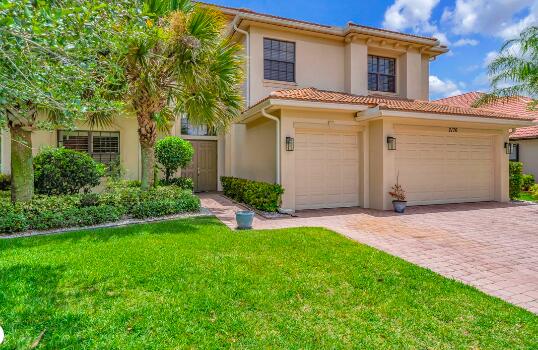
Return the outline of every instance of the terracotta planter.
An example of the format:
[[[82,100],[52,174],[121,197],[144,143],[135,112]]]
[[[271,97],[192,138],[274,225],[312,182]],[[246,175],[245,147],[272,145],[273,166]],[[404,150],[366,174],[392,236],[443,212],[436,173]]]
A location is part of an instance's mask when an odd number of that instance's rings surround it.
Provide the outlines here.
[[[404,213],[405,209],[406,209],[407,201],[400,201],[394,200],[393,202],[392,200],[394,211],[397,213]]]

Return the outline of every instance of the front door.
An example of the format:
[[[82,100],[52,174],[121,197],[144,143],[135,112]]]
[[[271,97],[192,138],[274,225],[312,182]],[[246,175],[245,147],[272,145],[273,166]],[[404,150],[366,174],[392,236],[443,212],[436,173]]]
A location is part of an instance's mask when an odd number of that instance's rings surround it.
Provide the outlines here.
[[[190,141],[194,149],[194,155],[191,164],[183,171],[185,176],[193,179],[194,185],[194,190],[197,192],[212,191],[217,191],[217,141],[193,140]]]

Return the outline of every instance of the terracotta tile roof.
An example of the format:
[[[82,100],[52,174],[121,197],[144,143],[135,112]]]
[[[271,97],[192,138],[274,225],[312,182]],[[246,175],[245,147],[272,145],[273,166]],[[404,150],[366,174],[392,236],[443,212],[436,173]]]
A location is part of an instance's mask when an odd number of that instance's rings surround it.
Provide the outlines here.
[[[538,122],[538,111],[530,110],[528,108],[528,104],[533,101],[531,98],[523,96],[516,96],[512,98],[500,100],[480,107],[481,109],[490,110],[495,112],[511,114],[534,119]],[[434,101],[436,103],[448,104],[463,107],[469,107],[478,99],[485,94],[481,92],[470,92],[467,93]],[[511,134],[510,138],[513,139],[538,138],[538,126],[529,126],[531,127],[518,128]]]
[[[527,139],[534,139],[538,138],[538,126],[531,126],[529,127],[518,128],[510,135],[510,139],[516,140]]]
[[[355,104],[360,105],[368,105],[372,107],[378,107],[385,110],[393,110],[419,112],[439,114],[460,115],[479,117],[504,119],[523,120],[532,120],[535,118],[491,111],[480,108],[461,107],[426,101],[376,95],[363,96],[359,95],[354,95],[341,92],[326,91],[313,88],[303,88],[301,89],[292,89],[276,91],[273,92],[259,103],[269,99],[280,99],[329,103]]]
[[[257,15],[271,18],[280,20],[287,21],[321,27],[327,29],[336,29],[340,30],[344,32],[346,28],[307,21],[284,17],[274,15],[255,11],[245,8],[240,8],[220,5],[199,1],[195,2],[207,6],[213,6],[219,8],[225,12],[227,11],[225,10],[241,13]],[[348,27],[352,27],[363,28],[395,34],[403,35],[412,38],[425,39],[434,41],[437,40],[436,38],[427,36],[422,36],[408,33],[398,32],[380,28],[362,25],[351,22],[348,22]]]

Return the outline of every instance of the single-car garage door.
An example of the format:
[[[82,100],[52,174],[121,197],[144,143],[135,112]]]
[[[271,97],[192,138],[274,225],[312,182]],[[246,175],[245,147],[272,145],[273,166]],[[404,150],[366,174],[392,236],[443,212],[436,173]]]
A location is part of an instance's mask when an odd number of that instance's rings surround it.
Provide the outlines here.
[[[397,134],[396,169],[399,173],[399,182],[407,192],[409,205],[486,201],[494,200],[494,179],[493,136],[463,135],[459,134],[442,135],[414,133]]]
[[[359,202],[359,160],[358,137],[356,133],[314,131],[297,131],[295,138],[295,166],[296,210],[305,209],[328,208],[358,206]]]

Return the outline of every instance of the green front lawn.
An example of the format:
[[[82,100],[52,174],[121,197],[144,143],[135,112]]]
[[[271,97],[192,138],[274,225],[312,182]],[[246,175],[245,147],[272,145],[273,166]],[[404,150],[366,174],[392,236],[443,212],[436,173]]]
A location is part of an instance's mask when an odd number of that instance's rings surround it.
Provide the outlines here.
[[[12,240],[0,240],[0,324],[6,332],[6,348],[27,348],[40,333],[46,330],[38,349],[80,348],[123,349],[212,348],[318,348],[503,349],[530,349],[538,345],[538,316],[379,251],[356,243],[328,230],[316,228],[233,232],[211,217],[160,223]]]

